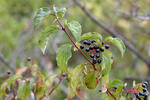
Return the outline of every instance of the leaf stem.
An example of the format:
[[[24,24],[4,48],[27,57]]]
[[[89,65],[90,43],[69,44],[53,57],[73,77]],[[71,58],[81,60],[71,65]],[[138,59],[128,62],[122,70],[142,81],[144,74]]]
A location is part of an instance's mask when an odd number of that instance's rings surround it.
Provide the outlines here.
[[[83,56],[94,68],[94,70],[96,70],[95,66],[88,58],[81,50],[81,49],[78,48],[78,47],[73,40],[69,34],[66,30],[66,29],[62,24],[58,18],[56,13],[54,14],[55,18],[63,31],[64,31],[73,44]]]

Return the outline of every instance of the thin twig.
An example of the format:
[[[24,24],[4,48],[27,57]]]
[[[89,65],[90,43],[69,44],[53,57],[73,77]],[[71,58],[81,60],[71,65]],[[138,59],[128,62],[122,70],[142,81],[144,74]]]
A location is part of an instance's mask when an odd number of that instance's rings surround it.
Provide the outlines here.
[[[68,32],[67,32],[65,27],[64,27],[60,21],[57,16],[57,14],[54,14],[55,18],[59,24],[61,28],[66,34],[71,41],[78,50],[88,62],[92,65],[93,65],[94,69],[95,70],[96,70],[95,66],[87,57],[81,50],[81,49],[78,48],[78,47],[72,39]]]
[[[8,60],[4,57],[2,53],[0,51],[0,61],[3,62],[6,66],[7,64],[7,67],[11,69],[11,70],[15,72],[16,69],[15,68],[12,64],[10,64]]]

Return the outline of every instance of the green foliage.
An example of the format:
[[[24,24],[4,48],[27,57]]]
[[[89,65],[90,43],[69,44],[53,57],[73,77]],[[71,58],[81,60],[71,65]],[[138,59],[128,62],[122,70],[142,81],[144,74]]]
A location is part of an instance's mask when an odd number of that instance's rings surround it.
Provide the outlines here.
[[[38,45],[42,51],[43,53],[44,54],[48,44],[49,38],[52,33],[54,33],[54,31],[55,31],[60,28],[58,27],[60,26],[52,25],[48,27],[45,27],[47,28],[42,31],[38,40]]]
[[[28,96],[31,94],[31,89],[32,91],[33,85],[34,85],[33,80],[25,81],[24,79],[20,84],[19,82],[19,87],[17,92],[18,96],[18,98],[19,98],[23,100]]]
[[[49,8],[41,8],[39,9],[38,9],[34,17],[33,24],[34,22],[34,28],[38,28],[37,27],[42,20],[47,17],[50,13],[50,12]]]
[[[71,50],[71,46],[73,45],[67,44],[60,46],[57,52],[56,57],[57,63],[59,67],[60,72],[61,71],[63,71],[67,72],[68,71],[67,67],[67,63],[69,59],[70,59],[72,55]]]
[[[71,32],[77,41],[79,38],[80,38],[82,30],[81,27],[80,23],[76,21],[72,21],[67,24],[67,25]]]
[[[23,77],[20,75],[14,75],[10,77],[9,77],[7,81],[8,85],[7,83],[7,87],[10,91],[11,84],[15,84],[15,83],[17,79],[21,79]]]
[[[108,37],[105,39],[105,42],[109,42],[113,44],[118,47],[121,52],[122,57],[123,56],[125,52],[126,48],[122,40],[118,38]]]
[[[83,81],[84,77],[84,70],[85,64],[81,64],[77,66],[73,69],[69,70],[68,75],[69,80],[70,84],[70,88],[68,89],[72,89],[73,93],[76,94],[78,94],[76,92],[76,88],[81,87],[85,86],[84,85],[84,79]]]
[[[114,87],[118,89],[114,90],[115,92],[113,94],[115,97],[119,99],[121,95],[123,87],[124,87],[124,83],[122,81],[118,80],[114,80],[110,82],[108,86],[108,89],[114,88]],[[107,97],[110,99],[108,100],[113,100],[113,98],[111,97]]]
[[[115,86],[117,86],[118,87],[117,92],[113,93],[118,98],[123,86],[121,81],[116,80],[111,82],[108,85],[109,78],[109,74],[113,60],[111,51],[110,51],[106,49],[102,51],[98,51],[100,54],[102,60],[101,64],[98,63],[94,65],[93,62],[91,65],[91,58],[89,59],[87,55],[89,53],[85,53],[79,50],[79,49],[71,37],[69,35],[69,39],[73,42],[74,45],[85,58],[88,62],[89,63],[80,64],[72,69],[68,69],[67,67],[68,61],[72,56],[72,50],[71,52],[72,45],[66,43],[62,45],[60,45],[56,54],[57,65],[58,65],[60,73],[65,72],[67,75],[66,79],[69,85],[68,84],[68,89],[69,93],[68,94],[69,98],[73,98],[76,95],[80,97],[81,93],[77,89],[86,87],[89,89],[95,89],[99,83],[99,80],[103,80],[105,81],[106,89],[108,88],[109,89]],[[44,54],[46,49],[51,35],[55,33],[58,29],[63,31],[68,35],[66,27],[67,26],[73,36],[78,43],[88,39],[96,40],[97,42],[98,43],[94,43],[93,42],[94,46],[98,46],[99,49],[101,49],[106,45],[102,42],[111,43],[117,46],[121,52],[122,57],[125,51],[125,46],[123,42],[118,38],[107,37],[104,42],[102,37],[100,33],[94,32],[90,32],[86,33],[81,36],[82,31],[80,23],[76,21],[72,21],[68,23],[66,19],[63,19],[64,15],[65,17],[66,8],[61,8],[59,9],[54,6],[52,11],[50,8],[42,8],[38,9],[35,15],[33,20],[34,28],[37,28],[40,24],[45,18],[49,18],[49,15],[54,18],[53,22],[55,22],[49,26],[46,26],[46,28],[41,30],[42,31],[39,38],[38,39],[37,44]],[[1,85],[0,92],[1,92],[0,97],[1,97],[7,93],[5,92],[7,88],[10,90],[12,85],[16,86],[18,88],[17,93],[18,98],[21,99],[25,100],[31,94],[31,90],[38,99],[44,96],[50,95],[51,91],[48,88],[52,87],[55,79],[57,75],[49,78],[46,81],[46,78],[38,69],[35,63],[34,65],[32,60],[30,69],[26,68],[23,72],[30,71],[29,76],[22,77],[20,74],[22,74],[19,69],[19,75],[14,75],[9,78]],[[59,77],[59,81],[65,79],[63,75]],[[19,85],[18,87],[16,81],[18,79],[20,79]],[[52,93],[54,90],[56,88],[52,88]],[[93,69],[94,66],[97,69]],[[97,51],[95,51],[96,55]],[[28,77],[32,77],[31,79]]]
[[[88,89],[92,89],[96,88],[97,85],[99,80],[98,81],[99,76],[98,71],[91,71],[88,73],[87,74],[85,77],[85,84]]]
[[[104,76],[109,73],[111,69],[111,65],[113,61],[112,58],[112,53],[109,51],[104,50],[106,51],[102,53],[102,59],[103,57],[102,65],[103,69],[102,72],[102,76]]]
[[[108,88],[108,89],[116,87],[123,87],[124,85],[124,83],[120,80],[114,80],[110,82],[109,81]]]
[[[61,8],[59,9],[54,6],[53,9],[54,13],[58,15],[56,16],[60,19],[63,18],[66,12],[66,8]]]
[[[87,39],[96,39],[102,41],[102,37],[99,33],[95,32],[89,32],[84,34],[80,37],[79,41]]]

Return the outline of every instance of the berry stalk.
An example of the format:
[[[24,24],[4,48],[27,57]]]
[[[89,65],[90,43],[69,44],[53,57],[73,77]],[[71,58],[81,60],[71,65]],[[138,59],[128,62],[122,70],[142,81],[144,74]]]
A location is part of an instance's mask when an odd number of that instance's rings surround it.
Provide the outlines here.
[[[55,18],[63,31],[64,31],[73,44],[83,56],[94,68],[94,70],[96,70],[95,66],[87,57],[77,46],[69,34],[66,30],[66,29],[62,24],[58,18],[56,13],[55,15],[54,13]]]

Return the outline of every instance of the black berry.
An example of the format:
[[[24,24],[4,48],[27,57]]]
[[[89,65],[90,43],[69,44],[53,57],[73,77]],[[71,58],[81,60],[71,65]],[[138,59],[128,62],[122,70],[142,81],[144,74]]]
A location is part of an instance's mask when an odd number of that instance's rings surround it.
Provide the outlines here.
[[[139,92],[139,95],[142,96],[144,95],[143,92]]]
[[[98,49],[100,47],[94,46],[94,49]]]
[[[12,73],[9,71],[6,73],[9,75]]]
[[[67,74],[63,72],[62,75],[64,77],[68,76],[67,75]]]
[[[97,62],[98,63],[100,64],[101,63],[101,59],[98,59]]]
[[[147,87],[148,84],[149,83],[145,81],[143,84],[145,84]]]
[[[86,48],[86,51],[89,52],[89,48]]]
[[[100,56],[97,52],[96,57],[97,58],[101,57]]]
[[[93,46],[90,46],[89,49],[92,50],[93,50]]]
[[[96,58],[93,58],[93,64],[96,64]]]
[[[104,45],[104,42],[102,42],[102,45]]]
[[[87,44],[88,43],[86,39],[85,41],[84,39],[83,44]]]
[[[27,61],[31,61],[31,57],[29,57],[28,56]]]
[[[91,43],[89,39],[87,42],[87,45],[90,45]]]
[[[140,96],[137,94],[135,94],[137,99],[140,100],[142,100]]]
[[[92,40],[91,43],[97,42],[96,41],[96,40]]]
[[[96,49],[97,54],[100,50],[101,49]]]
[[[104,52],[104,48],[103,47],[99,49],[101,50],[99,51]]]
[[[142,87],[144,88],[148,87],[144,84],[142,84]]]
[[[115,91],[117,88],[118,87],[114,87]]]
[[[83,49],[85,47],[82,45],[81,44],[80,49]]]
[[[94,54],[90,54],[90,57],[93,58],[94,58]]]
[[[143,88],[143,92],[147,92],[147,89],[145,88]]]
[[[105,48],[108,49],[109,49],[109,45],[105,45]]]

